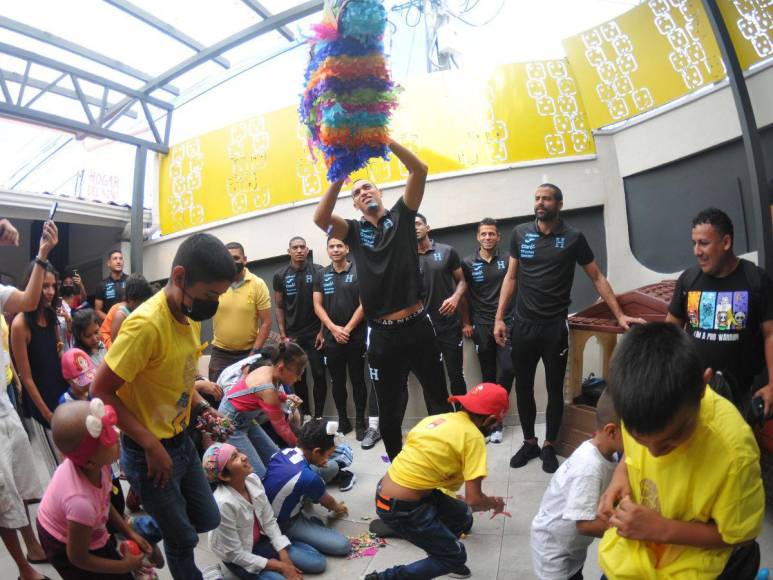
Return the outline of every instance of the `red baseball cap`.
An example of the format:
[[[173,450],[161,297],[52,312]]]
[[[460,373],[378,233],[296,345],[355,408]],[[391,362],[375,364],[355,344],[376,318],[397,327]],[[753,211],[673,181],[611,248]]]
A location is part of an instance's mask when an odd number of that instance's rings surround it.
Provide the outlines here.
[[[465,395],[455,395],[448,398],[449,402],[460,404],[463,408],[473,413],[486,416],[493,415],[497,417],[498,421],[503,420],[509,408],[509,397],[507,391],[499,385],[492,383],[482,383],[469,390]]]

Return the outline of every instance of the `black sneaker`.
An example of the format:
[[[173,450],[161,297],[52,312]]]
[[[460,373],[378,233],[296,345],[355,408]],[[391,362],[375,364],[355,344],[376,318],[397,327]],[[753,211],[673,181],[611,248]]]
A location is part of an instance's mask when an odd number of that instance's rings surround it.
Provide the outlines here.
[[[524,466],[531,460],[540,457],[540,449],[537,443],[531,443],[525,440],[522,446],[510,460],[510,467],[515,468],[519,468]]]
[[[363,419],[357,419],[355,422],[355,432],[357,441],[361,441],[364,439],[367,428],[367,422]]]
[[[345,492],[351,490],[356,482],[356,477],[354,473],[350,471],[342,469],[339,472],[336,479],[339,485],[339,491]]]
[[[542,460],[542,470],[548,473],[553,473],[557,470],[559,465],[554,447],[551,445],[546,445],[541,448],[540,456]]]
[[[381,439],[380,430],[369,427],[366,431],[363,438],[361,445],[362,449],[367,450],[373,448]]]
[[[379,580],[379,575],[377,572],[373,572],[361,577],[361,580]]]
[[[448,577],[453,578],[469,578],[473,575],[470,570],[466,565],[462,565],[460,568],[454,571],[447,574]]]
[[[351,432],[353,429],[352,425],[348,418],[342,418],[344,419],[339,419],[338,430],[341,434],[345,435]]]

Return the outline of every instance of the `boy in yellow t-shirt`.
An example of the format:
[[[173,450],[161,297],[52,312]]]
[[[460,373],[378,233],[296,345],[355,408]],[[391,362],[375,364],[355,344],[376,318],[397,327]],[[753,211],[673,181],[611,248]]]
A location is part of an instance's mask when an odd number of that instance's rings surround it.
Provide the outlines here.
[[[219,296],[227,290],[235,275],[233,260],[223,244],[215,237],[202,233],[188,237],[180,246],[174,259],[169,280],[165,288],[142,304],[126,320],[92,383],[91,394],[114,407],[118,416],[118,425],[123,432],[121,462],[131,485],[140,495],[144,508],[159,523],[171,574],[177,580],[197,580],[203,578],[194,561],[194,550],[200,534],[219,526],[219,513],[193,444],[186,431],[192,406],[204,414],[214,412],[194,389],[200,348],[200,321],[211,318],[217,309]]]
[[[681,329],[667,323],[653,323],[632,329],[617,348],[610,370],[610,392],[622,422],[625,461],[620,464],[600,502],[599,515],[607,519],[611,527],[606,531],[599,548],[600,566],[609,579],[666,580],[730,579],[735,580],[755,579],[761,555],[755,539],[761,529],[764,512],[764,496],[760,474],[759,451],[751,430],[733,405],[706,386],[712,371],[703,369],[695,345]]]
[[[472,512],[493,510],[493,515],[504,513],[505,503],[504,498],[487,496],[482,491],[482,480],[487,474],[485,437],[501,422],[509,407],[508,393],[501,386],[484,382],[463,395],[450,397],[449,401],[462,407],[459,411],[426,417],[409,432],[406,442],[377,487],[376,510],[380,519],[399,535],[427,552],[427,558],[408,565],[392,567],[383,572],[367,574],[366,580],[409,578],[429,579],[444,575],[459,578],[470,577],[470,572],[466,565],[466,550],[458,538],[472,527]],[[456,491],[465,483],[465,499],[456,499],[442,490]]]

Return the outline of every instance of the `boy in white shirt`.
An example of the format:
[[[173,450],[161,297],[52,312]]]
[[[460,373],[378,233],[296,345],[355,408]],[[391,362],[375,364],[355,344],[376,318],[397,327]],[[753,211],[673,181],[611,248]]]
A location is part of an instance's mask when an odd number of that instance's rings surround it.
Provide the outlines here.
[[[587,549],[595,537],[601,538],[609,524],[597,517],[597,509],[600,497],[608,485],[616,466],[614,455],[622,453],[623,447],[619,419],[615,411],[611,397],[605,389],[597,404],[597,431],[591,439],[582,443],[555,473],[543,497],[539,510],[532,523],[531,540],[535,573],[540,580],[581,580]]]

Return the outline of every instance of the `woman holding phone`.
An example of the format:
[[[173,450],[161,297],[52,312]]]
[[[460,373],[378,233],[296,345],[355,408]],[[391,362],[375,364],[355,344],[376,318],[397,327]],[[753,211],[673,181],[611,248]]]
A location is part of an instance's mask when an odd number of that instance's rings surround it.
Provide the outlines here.
[[[25,286],[36,271],[43,269],[43,280],[41,292],[35,310],[14,317],[11,327],[11,351],[22,385],[22,404],[33,447],[38,450],[50,474],[56,469],[59,457],[51,436],[50,421],[61,395],[69,387],[62,375],[60,359],[62,345],[58,337],[59,322],[56,310],[58,299],[56,272],[47,259],[50,252],[58,241],[58,234],[53,221],[47,221],[44,226],[38,255],[28,268],[25,278]]]

